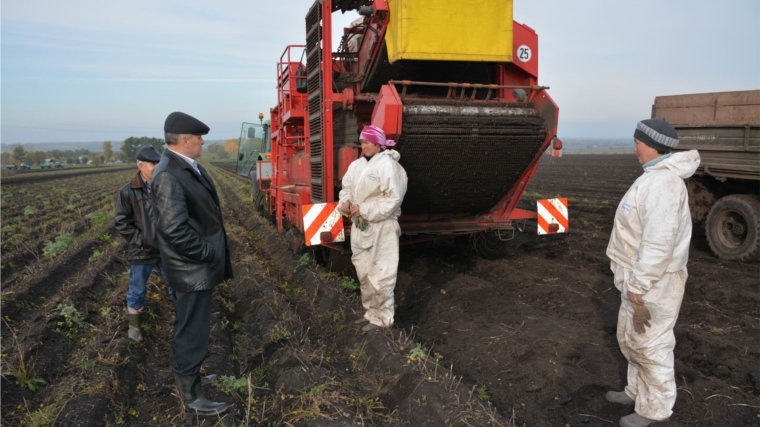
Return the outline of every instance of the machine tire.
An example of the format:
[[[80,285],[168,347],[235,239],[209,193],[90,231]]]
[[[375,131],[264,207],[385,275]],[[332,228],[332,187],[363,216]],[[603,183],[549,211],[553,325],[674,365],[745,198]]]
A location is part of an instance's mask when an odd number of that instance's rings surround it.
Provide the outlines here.
[[[485,259],[493,260],[502,258],[507,255],[509,246],[508,247],[509,241],[502,240],[496,232],[483,232],[478,234],[474,237],[475,241],[475,249],[478,255]]]
[[[707,240],[712,251],[719,259],[732,261],[757,262],[760,258],[760,202],[757,198],[750,195],[728,195],[715,202],[708,213],[705,225]]]

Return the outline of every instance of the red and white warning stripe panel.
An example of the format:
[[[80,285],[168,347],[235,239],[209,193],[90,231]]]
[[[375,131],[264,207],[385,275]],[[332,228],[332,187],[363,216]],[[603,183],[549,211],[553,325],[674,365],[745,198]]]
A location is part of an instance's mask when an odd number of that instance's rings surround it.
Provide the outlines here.
[[[326,243],[339,242],[345,241],[345,233],[343,227],[343,220],[338,208],[339,203],[326,203],[306,205],[302,206],[303,221],[305,232],[305,242],[306,246],[318,245]]]
[[[543,199],[537,201],[538,225],[538,235],[550,234],[567,233],[569,228],[568,213],[568,205],[567,198],[557,198],[553,199]]]

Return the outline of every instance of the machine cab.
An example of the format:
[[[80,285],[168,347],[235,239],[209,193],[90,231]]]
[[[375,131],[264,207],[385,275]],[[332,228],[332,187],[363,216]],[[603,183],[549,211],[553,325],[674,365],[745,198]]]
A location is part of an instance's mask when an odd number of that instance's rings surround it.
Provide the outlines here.
[[[237,174],[243,176],[250,177],[252,172],[256,173],[256,165],[257,161],[265,159],[265,153],[271,152],[269,133],[269,120],[261,124],[243,123],[239,143],[239,150],[237,160]]]

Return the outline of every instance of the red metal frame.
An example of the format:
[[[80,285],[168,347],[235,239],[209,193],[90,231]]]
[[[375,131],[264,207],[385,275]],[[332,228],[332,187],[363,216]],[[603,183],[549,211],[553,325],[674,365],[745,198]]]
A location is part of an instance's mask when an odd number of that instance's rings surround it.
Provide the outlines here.
[[[333,98],[333,85],[332,66],[333,62],[332,45],[332,0],[322,0],[322,5],[322,92],[323,100],[322,123],[323,165],[323,180],[324,202],[334,202],[334,197],[333,138],[333,104],[335,101]]]
[[[271,153],[269,157],[272,164],[272,183],[268,188],[260,183],[263,179],[259,178],[261,190],[270,194],[267,210],[276,220],[278,229],[284,230],[286,218],[292,224],[300,228],[300,206],[310,199],[310,176],[307,137],[308,133],[307,106],[307,94],[297,92],[297,82],[307,76],[297,76],[298,69],[306,65],[294,60],[292,54],[294,50],[305,49],[305,45],[288,45],[284,51],[277,65],[277,106],[270,111]]]

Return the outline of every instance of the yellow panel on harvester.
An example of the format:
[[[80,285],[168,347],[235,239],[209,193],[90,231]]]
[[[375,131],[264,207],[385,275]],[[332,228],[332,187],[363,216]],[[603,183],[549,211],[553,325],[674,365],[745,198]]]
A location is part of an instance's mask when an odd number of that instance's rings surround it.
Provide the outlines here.
[[[386,36],[386,44],[390,62],[407,59],[416,60],[471,61],[486,62],[512,62],[513,26],[513,0],[388,0],[390,11],[390,20]]]

